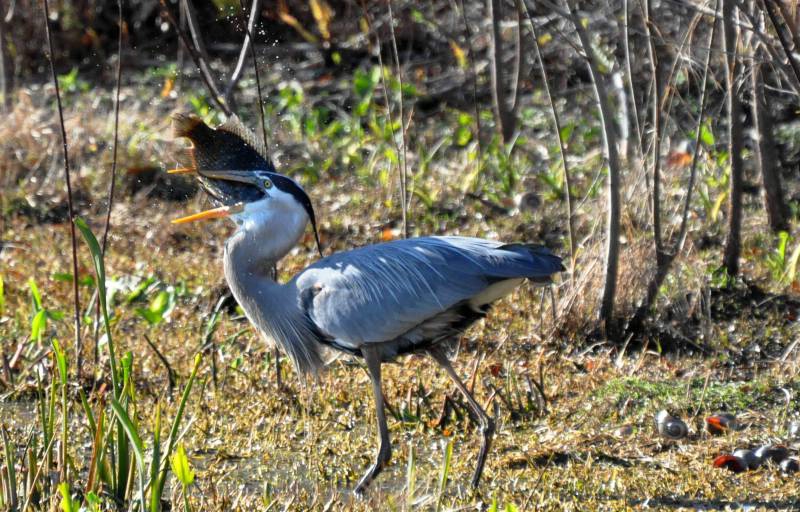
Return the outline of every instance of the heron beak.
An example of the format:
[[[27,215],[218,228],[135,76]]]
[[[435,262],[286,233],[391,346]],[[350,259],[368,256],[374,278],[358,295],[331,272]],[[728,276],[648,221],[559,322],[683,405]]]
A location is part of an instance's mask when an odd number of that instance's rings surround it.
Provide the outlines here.
[[[257,186],[261,183],[261,179],[253,174],[253,171],[247,170],[210,170],[204,169],[197,171],[200,176],[219,181],[225,181]]]
[[[179,168],[168,170],[167,171],[168,174],[180,174],[193,173],[197,172],[197,170],[193,168],[189,168],[183,167],[185,168]]]
[[[172,224],[181,224],[201,220],[224,218],[234,214],[239,213],[244,210],[245,203],[238,203],[230,206],[224,206],[204,211],[176,219],[171,221]]]

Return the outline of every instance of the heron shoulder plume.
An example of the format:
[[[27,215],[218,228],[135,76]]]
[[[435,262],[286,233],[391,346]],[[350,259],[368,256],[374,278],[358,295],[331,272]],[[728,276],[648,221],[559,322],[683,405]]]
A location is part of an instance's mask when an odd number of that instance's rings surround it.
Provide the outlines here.
[[[194,169],[209,170],[262,170],[274,172],[275,168],[267,154],[266,148],[261,140],[242,124],[238,117],[232,116],[223,124],[215,128],[209,127],[202,119],[195,115],[184,113],[176,113],[172,115],[173,121],[173,133],[176,138],[180,137],[187,138],[193,143],[193,147],[188,151]]]

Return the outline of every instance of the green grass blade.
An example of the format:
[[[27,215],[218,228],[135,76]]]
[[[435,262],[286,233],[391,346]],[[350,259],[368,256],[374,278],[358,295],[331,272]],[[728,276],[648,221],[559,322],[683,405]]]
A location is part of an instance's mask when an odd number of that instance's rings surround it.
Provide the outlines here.
[[[450,439],[445,449],[444,459],[442,465],[440,477],[437,501],[435,512],[440,512],[449,475],[451,465],[453,449],[453,439]]]
[[[150,495],[150,512],[159,512],[161,495],[156,491],[159,491],[158,480],[159,469],[161,461],[160,448],[161,414],[161,406],[158,402],[156,405],[156,416],[155,418],[153,446],[149,477]]]
[[[59,493],[61,494],[62,498],[60,503],[60,507],[63,512],[79,512],[79,506],[77,502],[72,499],[70,490],[68,482],[62,482],[58,487]]]
[[[79,217],[74,220],[76,226],[80,231],[89,248],[91,253],[96,275],[96,283],[101,310],[103,317],[109,353],[109,358],[111,369],[111,377],[114,390],[114,397],[119,400],[120,397],[121,387],[118,381],[119,376],[117,372],[116,365],[115,347],[113,342],[107,305],[106,282],[106,276],[102,251],[96,238],[89,227],[83,219]]]
[[[62,386],[66,386],[67,382],[67,367],[66,356],[57,339],[52,339],[52,345],[55,353],[58,371],[59,371],[60,382]]]
[[[89,404],[83,389],[79,389],[79,396],[81,403],[83,409],[88,422],[89,427],[92,437],[94,437],[96,432],[97,424],[94,415],[91,410],[90,404]]]
[[[134,452],[139,480],[140,502],[143,509],[145,504],[143,474],[144,476],[144,447],[136,428],[125,409],[117,400],[112,398],[111,405],[113,411],[118,421],[118,424],[121,425],[130,442]]]
[[[797,273],[798,263],[800,260],[800,244],[799,242],[793,251],[786,265],[786,269],[782,279],[785,284],[790,285],[795,280]]]
[[[60,380],[62,423],[61,441],[60,452],[61,450],[60,458],[63,465],[61,469],[61,477],[62,481],[67,481],[67,471],[68,465],[67,461],[68,417],[67,387],[68,371],[66,356],[57,339],[52,339],[52,345],[56,360]]]
[[[415,453],[413,445],[410,445],[409,450],[407,474],[406,475],[406,497],[407,509],[411,511],[415,492],[415,482],[416,462]]]
[[[173,472],[179,480],[184,488],[184,489],[193,483],[195,475],[190,466],[183,444],[180,444],[178,447],[174,456],[170,458],[170,462]]]
[[[29,278],[27,283],[29,287],[34,308],[35,311],[38,311],[42,309],[42,302],[41,295],[35,282],[33,278]]]
[[[15,467],[15,461],[13,457],[15,451],[5,426],[1,426],[0,429],[0,433],[2,433],[5,455],[7,475],[7,480],[9,495],[10,510],[16,509],[17,505],[17,485]]]
[[[182,395],[180,403],[171,427],[166,450],[164,454],[164,459],[168,460],[171,455],[175,445],[186,404],[202,360],[202,356],[198,353],[195,357],[195,363],[191,374]],[[165,463],[158,479],[158,494],[160,495],[163,491],[167,475],[167,468]]]

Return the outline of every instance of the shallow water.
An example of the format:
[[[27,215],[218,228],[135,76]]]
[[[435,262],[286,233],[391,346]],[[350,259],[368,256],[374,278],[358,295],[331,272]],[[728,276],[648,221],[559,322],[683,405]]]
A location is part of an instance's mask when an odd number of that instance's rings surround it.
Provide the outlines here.
[[[36,403],[32,401],[0,401],[0,422],[9,427],[20,428],[29,428],[38,421],[37,416]]]

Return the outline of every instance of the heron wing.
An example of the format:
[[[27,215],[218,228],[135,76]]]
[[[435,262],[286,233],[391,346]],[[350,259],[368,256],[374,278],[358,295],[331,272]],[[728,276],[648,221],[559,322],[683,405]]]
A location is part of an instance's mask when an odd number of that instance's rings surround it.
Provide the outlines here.
[[[340,346],[355,349],[366,343],[377,343],[396,339],[411,329],[461,303],[479,295],[493,284],[511,279],[528,278],[539,280],[562,270],[561,260],[546,249],[524,244],[509,244],[468,237],[425,237],[377,244],[333,255],[316,262],[295,278],[302,307],[321,333],[335,340]]]

